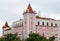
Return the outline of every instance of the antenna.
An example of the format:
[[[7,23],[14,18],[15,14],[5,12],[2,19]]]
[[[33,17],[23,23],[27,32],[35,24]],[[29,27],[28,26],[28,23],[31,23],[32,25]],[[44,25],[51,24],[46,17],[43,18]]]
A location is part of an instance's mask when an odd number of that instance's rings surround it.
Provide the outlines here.
[[[40,16],[40,11],[38,11],[38,16]]]
[[[31,0],[29,0],[29,3],[31,3]]]
[[[31,2],[31,0],[29,0],[29,5]]]

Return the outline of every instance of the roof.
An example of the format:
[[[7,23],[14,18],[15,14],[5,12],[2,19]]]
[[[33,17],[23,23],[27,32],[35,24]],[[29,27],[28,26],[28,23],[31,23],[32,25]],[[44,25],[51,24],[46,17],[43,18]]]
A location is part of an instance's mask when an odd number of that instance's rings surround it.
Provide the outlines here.
[[[5,23],[5,27],[9,27],[7,20]]]
[[[29,4],[26,11],[29,12],[33,12],[31,5]]]
[[[36,16],[37,19],[41,19],[50,20],[54,20],[56,19],[48,18],[47,18]]]
[[[6,30],[11,30],[10,26],[9,26],[7,21],[6,21],[4,26],[2,27],[5,28],[9,28]]]
[[[26,10],[27,11],[22,14],[27,13],[35,13],[32,8],[30,4],[29,4]]]

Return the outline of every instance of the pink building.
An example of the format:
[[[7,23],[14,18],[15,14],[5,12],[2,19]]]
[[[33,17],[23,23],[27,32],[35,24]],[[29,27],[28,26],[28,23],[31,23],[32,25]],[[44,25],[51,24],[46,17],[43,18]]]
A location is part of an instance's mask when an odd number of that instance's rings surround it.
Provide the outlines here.
[[[30,32],[35,33],[40,33],[38,34],[43,35],[48,38],[51,36],[55,36],[56,37],[56,41],[59,41],[60,39],[59,40],[60,36],[60,32],[59,34],[60,28],[60,21],[58,20],[57,20],[50,18],[41,17],[38,15],[37,17],[36,14],[37,14],[32,8],[30,4],[29,4],[26,10],[23,14],[23,16],[24,18],[14,22],[13,23],[11,27],[7,25],[9,24],[6,22],[4,27],[3,25],[3,35],[4,35],[10,32],[10,33],[13,32],[11,33],[16,33],[17,32],[19,37],[22,39],[24,39],[28,37],[28,35]],[[9,28],[9,30],[6,29]],[[10,28],[11,28],[11,29],[10,30]]]

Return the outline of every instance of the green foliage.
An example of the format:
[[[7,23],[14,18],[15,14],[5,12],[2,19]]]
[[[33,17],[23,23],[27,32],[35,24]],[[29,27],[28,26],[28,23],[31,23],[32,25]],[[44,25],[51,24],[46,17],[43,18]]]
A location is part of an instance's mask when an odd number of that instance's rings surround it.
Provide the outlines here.
[[[28,39],[27,37],[25,41],[54,41],[55,40],[55,36],[49,37],[49,39],[48,39],[45,37],[36,33],[30,33]],[[19,37],[16,36],[19,34],[15,33],[17,34],[8,34],[4,37],[0,38],[0,41],[21,41]]]
[[[28,41],[46,41],[44,40],[48,41],[47,38],[36,33],[30,33],[29,36],[30,37],[25,40]]]
[[[48,40],[50,41],[54,41],[55,40],[55,36],[52,36],[51,38],[50,36]]]
[[[7,34],[5,37],[1,38],[0,39],[2,41],[21,41],[19,37],[16,36],[19,34],[15,33],[17,34]]]
[[[30,33],[29,36],[25,41],[54,41],[55,39],[54,35],[53,37],[49,37],[49,39],[47,39],[47,38],[36,33]]]

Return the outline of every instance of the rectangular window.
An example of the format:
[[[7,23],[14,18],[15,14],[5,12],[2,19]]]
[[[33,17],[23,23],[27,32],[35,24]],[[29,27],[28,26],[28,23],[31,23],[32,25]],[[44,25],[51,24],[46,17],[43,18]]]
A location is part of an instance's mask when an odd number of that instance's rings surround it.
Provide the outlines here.
[[[47,21],[47,26],[49,26],[48,22]]]
[[[54,25],[57,27],[57,24]]]
[[[39,21],[38,20],[38,25],[40,25]]]
[[[44,26],[44,22],[42,22],[42,26]]]
[[[51,26],[53,26],[53,23],[51,23]]]

